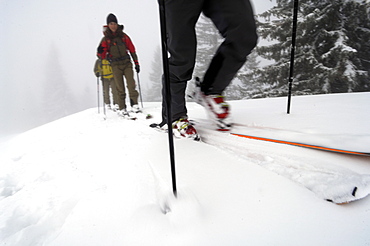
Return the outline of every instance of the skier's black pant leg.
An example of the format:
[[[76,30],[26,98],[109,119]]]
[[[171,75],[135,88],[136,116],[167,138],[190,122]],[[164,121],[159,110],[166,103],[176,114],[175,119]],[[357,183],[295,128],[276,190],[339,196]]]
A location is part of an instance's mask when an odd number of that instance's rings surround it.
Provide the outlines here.
[[[187,81],[176,81],[176,83],[171,83],[171,110],[172,118],[171,122],[172,122],[182,117],[187,116],[187,111],[185,103],[185,94]],[[165,82],[163,79],[162,86],[162,121],[167,124],[167,122],[166,99],[167,95],[165,87]]]
[[[204,77],[202,87],[202,91],[208,94],[221,94],[226,88],[239,70],[245,62],[247,57],[256,45],[258,37],[256,31],[256,26],[254,16],[253,9],[249,0],[206,0],[204,4],[203,13],[212,20],[215,25],[225,39],[218,49]]]
[[[253,10],[249,0],[165,0],[168,38],[167,42],[170,55],[169,61],[169,65],[171,92],[172,121],[187,115],[187,111],[185,103],[185,98],[186,82],[190,80],[194,69],[196,54],[196,39],[195,26],[202,11],[205,15],[211,19],[222,35],[225,39],[217,51],[204,77],[202,88],[203,91],[209,94],[221,94],[230,83],[237,72],[246,61],[246,57],[256,45],[257,41],[256,27],[254,17]],[[165,120],[165,97],[163,100],[163,112]]]
[[[194,69],[196,54],[196,41],[195,26],[202,10],[202,7],[204,0],[165,0],[166,13],[166,17],[168,37],[167,42],[170,55],[169,62],[170,81],[171,93],[171,105],[172,121],[176,120],[181,117],[187,115],[185,96],[187,81],[190,80]],[[163,97],[162,108],[163,119],[166,119],[165,98],[166,94],[163,86],[162,93]]]

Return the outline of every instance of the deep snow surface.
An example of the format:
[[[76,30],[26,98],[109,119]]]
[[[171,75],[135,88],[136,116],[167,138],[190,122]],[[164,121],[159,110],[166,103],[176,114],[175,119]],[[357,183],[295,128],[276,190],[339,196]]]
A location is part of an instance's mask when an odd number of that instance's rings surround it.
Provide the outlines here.
[[[189,117],[197,121],[202,143],[186,139],[175,139],[175,152],[178,199],[172,195],[171,177],[167,135],[149,128],[149,124],[160,120],[160,103],[144,103],[145,109],[155,117],[150,120],[140,119],[136,121],[123,120],[111,111],[107,111],[106,117],[95,108],[87,110],[39,127],[2,142],[0,150],[0,245],[64,245],[100,245],[314,245],[370,245],[370,198],[365,196],[370,192],[370,158],[339,154],[234,137],[228,134],[212,131],[202,107],[193,103],[188,103]],[[370,117],[368,111],[370,93],[344,94],[292,97],[291,115],[286,114],[286,98],[263,99],[231,102],[234,121],[250,127],[236,127],[233,131],[254,135],[311,143],[352,150],[370,152]],[[353,185],[359,188],[355,198],[366,197],[342,206],[327,202],[327,198],[348,199]]]

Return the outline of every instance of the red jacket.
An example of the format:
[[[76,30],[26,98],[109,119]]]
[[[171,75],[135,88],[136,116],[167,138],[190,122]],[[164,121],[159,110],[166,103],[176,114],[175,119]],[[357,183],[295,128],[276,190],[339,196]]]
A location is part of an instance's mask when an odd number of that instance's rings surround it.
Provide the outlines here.
[[[115,37],[112,39],[106,38],[108,37],[103,37],[98,48],[98,56],[102,59],[104,59],[113,60],[122,58],[128,55],[128,51],[130,54],[135,64],[139,64],[137,55],[135,47],[130,38],[125,32],[123,38]]]

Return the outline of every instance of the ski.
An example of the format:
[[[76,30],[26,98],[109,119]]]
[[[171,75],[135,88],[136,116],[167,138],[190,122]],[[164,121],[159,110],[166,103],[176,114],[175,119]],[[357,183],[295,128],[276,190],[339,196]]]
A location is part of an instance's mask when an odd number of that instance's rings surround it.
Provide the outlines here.
[[[331,199],[326,199],[326,201],[334,203],[338,205],[342,205],[347,204],[353,201],[356,201],[354,200],[350,200],[338,202],[334,201]],[[352,191],[350,195],[353,197],[356,197],[356,194],[358,190],[357,186],[355,186]]]
[[[255,136],[243,134],[235,133],[229,133],[234,136],[246,138],[271,142],[296,146],[326,151],[337,153],[364,156],[370,156],[370,153],[346,150],[327,147],[324,146],[314,145],[303,143],[288,141],[262,137]]]
[[[153,117],[152,115],[141,110],[140,111],[134,112],[135,111],[130,111],[130,114],[134,115],[138,118],[143,119],[152,119]]]
[[[164,133],[168,133],[168,129],[166,128],[161,127],[160,124],[156,123],[153,123],[148,126],[160,132]]]
[[[296,164],[288,165],[284,166],[284,161],[285,157],[284,156],[277,160],[277,163],[282,163],[277,165],[273,162],[264,163],[262,164],[266,169],[276,173],[297,183],[304,186],[318,196],[319,198],[337,205],[344,205],[363,198],[369,195],[370,191],[369,186],[370,176],[366,175],[358,174],[354,172],[339,171],[328,168],[317,163],[311,164],[309,163],[305,164],[298,160]],[[196,127],[202,138],[202,142],[212,145],[226,151],[230,151],[238,155],[247,157],[249,159],[254,159],[253,152],[255,148],[251,147],[251,143],[244,141],[242,137],[236,136],[230,133],[226,133],[218,132],[208,124],[202,124]],[[300,175],[290,175],[293,168],[295,173],[300,168]],[[260,165],[259,157],[257,157],[256,163]]]
[[[119,116],[122,118],[128,120],[137,120],[137,117],[128,115],[121,115],[123,116]]]
[[[127,120],[137,120],[137,117],[135,116],[130,115],[130,113],[126,111],[123,113],[124,112],[119,112],[117,113],[119,117],[120,117]]]
[[[310,170],[310,165],[298,164],[295,166],[287,166],[283,168],[275,166],[273,162],[272,162],[267,165],[264,165],[267,169],[285,177],[305,187],[317,195],[321,199],[339,205],[347,204],[357,200],[359,200],[369,195],[370,191],[368,187],[368,184],[370,177],[353,173],[349,175],[345,172],[339,172],[333,171],[329,168],[322,167],[318,164],[312,165],[312,170]],[[232,125],[237,127],[230,132],[223,133],[215,131],[214,124],[208,120],[200,119],[193,119],[191,122],[195,125],[202,138],[202,142],[215,146],[224,150],[227,150],[242,156],[247,152],[246,157],[250,159],[249,151],[243,151],[251,145],[248,142],[243,140],[243,137],[249,137],[245,134],[235,133],[238,129],[237,126],[243,125],[237,123]],[[301,173],[299,177],[289,175],[289,168],[297,169],[302,168]],[[345,151],[354,154],[359,154],[363,156],[370,156],[369,153],[364,153],[352,151]],[[264,138],[249,136],[253,139],[269,141]],[[284,141],[273,139],[268,139],[272,142],[282,143]],[[309,179],[310,183],[302,182],[302,177],[306,177],[303,179]],[[312,185],[312,180],[317,180],[317,185]],[[326,148],[333,151],[337,149],[331,148]],[[273,128],[258,127],[258,128],[269,129]]]
[[[149,113],[147,113],[141,109],[137,110],[134,110],[133,109],[123,112],[119,111],[121,110],[116,110],[117,114],[121,117],[128,120],[135,120],[139,119],[144,120],[145,118],[145,120],[153,118],[153,116]]]

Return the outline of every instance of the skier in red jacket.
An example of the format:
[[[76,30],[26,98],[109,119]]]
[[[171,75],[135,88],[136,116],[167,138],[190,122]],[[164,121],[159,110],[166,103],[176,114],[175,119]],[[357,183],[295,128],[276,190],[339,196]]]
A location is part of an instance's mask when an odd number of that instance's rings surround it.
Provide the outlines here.
[[[131,107],[133,112],[139,112],[138,99],[139,94],[136,89],[136,85],[133,73],[133,67],[131,59],[135,62],[135,69],[138,74],[140,71],[140,67],[135,48],[129,36],[123,32],[123,25],[118,25],[117,17],[113,14],[109,14],[107,18],[107,26],[104,32],[104,36],[101,41],[98,48],[98,56],[102,59],[108,59],[110,62],[113,70],[113,74],[116,86],[119,96],[118,102],[119,108],[119,113],[123,116],[128,115],[126,107],[126,97],[125,86],[123,76],[126,78]]]

